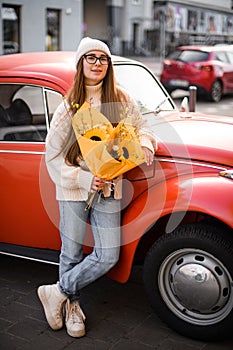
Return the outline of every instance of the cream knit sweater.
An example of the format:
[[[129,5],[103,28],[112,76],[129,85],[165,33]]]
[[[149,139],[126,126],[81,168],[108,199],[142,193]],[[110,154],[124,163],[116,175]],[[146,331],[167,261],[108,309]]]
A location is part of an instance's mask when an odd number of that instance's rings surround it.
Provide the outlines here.
[[[64,103],[61,103],[56,110],[53,116],[48,134],[46,140],[46,164],[51,178],[56,186],[56,196],[57,200],[74,201],[83,201],[87,200],[93,178],[94,175],[81,166],[70,166],[65,161],[66,154],[70,147],[75,142],[75,137],[71,122],[71,116],[68,112],[67,108]],[[101,101],[101,95],[102,83],[95,86],[86,86],[87,94],[86,101],[90,103],[95,108],[99,108]],[[147,147],[154,152],[156,149],[156,140],[148,133],[143,133],[140,142],[142,146]],[[121,190],[121,177],[118,177],[115,181],[114,199],[120,199],[122,195]],[[103,193],[106,197],[110,196],[110,190],[109,185],[105,185]]]

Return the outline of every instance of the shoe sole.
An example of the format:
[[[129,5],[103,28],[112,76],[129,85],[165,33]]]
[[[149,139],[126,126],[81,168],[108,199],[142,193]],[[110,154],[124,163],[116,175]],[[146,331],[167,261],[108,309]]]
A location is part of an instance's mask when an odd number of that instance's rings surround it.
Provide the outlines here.
[[[79,338],[85,336],[86,332],[85,334],[85,329],[78,332],[74,332],[70,331],[67,329],[68,336],[69,335],[72,337]]]
[[[47,321],[50,327],[54,330],[58,330],[62,328],[63,327],[63,323],[60,325],[57,324],[54,320],[54,319],[51,314],[47,312],[46,307],[48,304],[48,302],[46,296],[44,292],[44,288],[42,286],[38,288],[37,293],[40,300],[42,304],[45,314]]]

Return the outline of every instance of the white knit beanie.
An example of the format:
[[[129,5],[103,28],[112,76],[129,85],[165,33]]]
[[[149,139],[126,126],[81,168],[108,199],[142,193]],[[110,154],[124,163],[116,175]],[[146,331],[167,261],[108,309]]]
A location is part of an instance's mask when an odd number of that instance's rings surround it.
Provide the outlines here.
[[[103,42],[99,40],[90,38],[91,37],[84,37],[80,42],[80,43],[77,49],[75,60],[75,64],[76,66],[78,62],[82,56],[88,52],[98,50],[96,51],[101,51],[105,53],[107,56],[111,57],[111,53],[110,50],[107,45]]]

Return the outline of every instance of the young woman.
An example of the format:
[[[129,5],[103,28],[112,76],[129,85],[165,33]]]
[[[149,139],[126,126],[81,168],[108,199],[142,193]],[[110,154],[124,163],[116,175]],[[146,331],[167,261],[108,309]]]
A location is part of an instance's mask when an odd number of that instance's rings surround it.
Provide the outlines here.
[[[60,257],[59,280],[56,284],[40,286],[38,290],[38,295],[43,306],[48,323],[52,329],[57,330],[63,328],[63,318],[65,314],[65,322],[68,334],[73,337],[80,337],[85,335],[85,317],[79,303],[81,289],[105,274],[118,262],[121,242],[121,232],[120,211],[121,187],[120,178],[114,179],[114,192],[104,180],[92,174],[86,166],[78,148],[71,122],[71,118],[77,110],[77,105],[81,106],[86,101],[90,103],[92,107],[99,109],[113,123],[118,123],[124,103],[132,103],[130,97],[120,88],[116,85],[110,51],[107,45],[102,41],[86,37],[81,40],[76,53],[76,73],[73,85],[68,93],[67,100],[58,107],[54,114],[46,141],[46,162],[49,173],[56,186],[56,197],[59,203],[60,217],[60,233],[62,244]],[[145,156],[145,160],[148,165],[152,163],[157,141],[147,133],[142,133],[140,140]],[[92,253],[84,257],[82,251],[88,218],[90,219],[94,240],[94,245]],[[103,194],[95,205],[88,210],[85,210],[89,193],[101,190]]]

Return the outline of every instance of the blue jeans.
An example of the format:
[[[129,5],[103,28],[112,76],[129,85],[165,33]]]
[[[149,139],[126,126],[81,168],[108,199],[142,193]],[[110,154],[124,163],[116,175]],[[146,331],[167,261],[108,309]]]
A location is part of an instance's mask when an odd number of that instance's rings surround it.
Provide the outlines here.
[[[78,299],[80,290],[106,273],[116,264],[119,258],[121,239],[120,204],[120,200],[116,200],[111,198],[101,198],[100,202],[95,204],[89,211],[85,211],[86,202],[70,201],[59,201],[60,217],[60,232],[62,243],[60,258],[59,275],[59,286],[62,292],[68,296],[73,301]],[[94,240],[94,247],[92,253],[84,257],[82,249],[87,227],[88,217],[90,217],[90,222]]]

